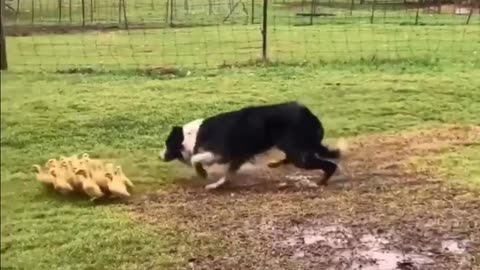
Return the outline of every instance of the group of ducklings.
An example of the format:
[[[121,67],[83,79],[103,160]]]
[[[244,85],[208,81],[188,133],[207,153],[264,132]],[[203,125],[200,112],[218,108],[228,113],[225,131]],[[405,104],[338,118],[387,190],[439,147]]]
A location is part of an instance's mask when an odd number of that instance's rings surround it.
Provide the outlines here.
[[[103,160],[90,158],[88,154],[84,153],[80,159],[76,154],[70,157],[60,157],[58,160],[53,158],[48,160],[45,165],[46,169],[42,169],[40,165],[32,165],[36,175],[37,181],[45,185],[54,187],[54,189],[63,194],[69,194],[75,192],[82,192],[89,196],[91,201],[107,196],[116,197],[131,197],[127,187],[133,187],[133,183],[124,174],[120,165],[114,166],[114,163],[104,163]]]

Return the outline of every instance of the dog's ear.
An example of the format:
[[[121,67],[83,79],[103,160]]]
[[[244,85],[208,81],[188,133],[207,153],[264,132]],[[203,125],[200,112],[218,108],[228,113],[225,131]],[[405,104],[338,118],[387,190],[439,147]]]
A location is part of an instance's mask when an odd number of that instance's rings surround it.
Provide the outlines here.
[[[183,132],[183,128],[179,126],[173,126],[165,142],[165,148],[163,153],[162,153],[160,158],[164,161],[167,162],[181,157],[182,144],[184,139]]]
[[[180,136],[180,134],[183,138],[183,128],[179,126],[173,126],[171,130],[171,133],[169,134],[176,136]]]

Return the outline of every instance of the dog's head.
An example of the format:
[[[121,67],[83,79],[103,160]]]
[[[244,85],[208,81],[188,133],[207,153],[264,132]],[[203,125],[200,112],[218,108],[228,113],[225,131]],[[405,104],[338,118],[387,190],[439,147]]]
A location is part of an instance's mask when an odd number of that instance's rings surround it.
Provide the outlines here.
[[[160,156],[160,159],[164,161],[164,162],[168,162],[176,159],[183,160],[183,158],[182,151],[184,147],[183,145],[184,139],[183,128],[178,126],[173,126],[165,142],[165,148],[163,152]]]
[[[174,160],[178,160],[188,165],[190,164],[190,159],[193,154],[196,141],[197,134],[202,123],[204,119],[197,119],[182,126],[173,126],[165,142],[165,149],[160,157],[163,161],[168,162]]]

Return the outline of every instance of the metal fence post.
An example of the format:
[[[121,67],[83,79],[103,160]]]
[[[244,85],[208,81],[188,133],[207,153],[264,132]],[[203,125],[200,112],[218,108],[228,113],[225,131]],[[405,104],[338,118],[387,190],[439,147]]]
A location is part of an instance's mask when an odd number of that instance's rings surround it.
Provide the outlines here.
[[[267,53],[267,40],[268,36],[267,36],[268,10],[268,0],[263,0],[263,14],[262,33],[262,61],[265,62],[266,62],[268,58]]]

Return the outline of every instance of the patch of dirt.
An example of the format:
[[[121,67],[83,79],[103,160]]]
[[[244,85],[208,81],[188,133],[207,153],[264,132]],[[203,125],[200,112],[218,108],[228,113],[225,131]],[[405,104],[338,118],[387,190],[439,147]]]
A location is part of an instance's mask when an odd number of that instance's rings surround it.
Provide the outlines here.
[[[210,193],[203,189],[204,182],[197,179],[180,179],[177,185],[132,199],[128,206],[134,219],[152,225],[159,230],[175,231],[179,243],[170,251],[185,260],[175,269],[377,269],[385,270],[396,269],[480,269],[480,190],[471,188],[451,182],[445,182],[435,176],[434,170],[419,172],[414,170],[409,162],[410,156],[422,156],[480,142],[480,127],[446,127],[446,128],[401,134],[363,136],[351,139],[351,147],[345,162],[350,176],[336,175],[327,188],[309,188],[300,184],[302,179],[320,179],[321,172],[307,172],[288,167],[271,170],[257,168],[255,173],[251,171],[253,165],[246,165],[244,172],[222,189]],[[272,156],[259,158],[258,164]]]

